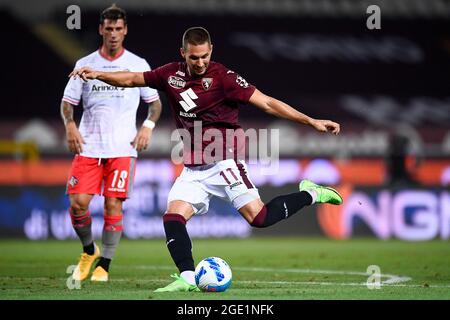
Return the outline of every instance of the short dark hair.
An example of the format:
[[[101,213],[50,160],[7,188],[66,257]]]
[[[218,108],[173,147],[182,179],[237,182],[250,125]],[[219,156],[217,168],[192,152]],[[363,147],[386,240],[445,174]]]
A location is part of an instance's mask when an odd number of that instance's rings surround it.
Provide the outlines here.
[[[124,10],[114,4],[113,5],[105,9],[100,15],[100,22],[99,20],[100,25],[104,25],[103,24],[106,19],[115,21],[119,19],[123,19],[126,26],[127,22],[127,16],[125,10]]]
[[[211,40],[209,32],[204,28],[202,27],[191,27],[184,32],[182,40],[182,45],[183,49],[186,49],[188,43],[194,45],[200,45],[206,43],[210,44],[211,46]]]

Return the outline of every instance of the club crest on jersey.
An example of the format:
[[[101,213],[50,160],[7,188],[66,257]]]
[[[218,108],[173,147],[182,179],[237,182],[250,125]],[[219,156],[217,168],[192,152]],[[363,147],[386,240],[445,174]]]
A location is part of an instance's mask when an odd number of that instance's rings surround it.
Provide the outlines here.
[[[75,176],[71,176],[71,178],[69,180],[69,185],[73,188],[78,182],[78,180]]]
[[[178,77],[174,76],[170,76],[168,79],[168,84],[172,87],[176,89],[181,89],[185,87],[186,83],[184,80]]]
[[[213,80],[212,78],[203,78],[202,81],[202,85],[205,90],[209,90],[210,86],[211,87]]]

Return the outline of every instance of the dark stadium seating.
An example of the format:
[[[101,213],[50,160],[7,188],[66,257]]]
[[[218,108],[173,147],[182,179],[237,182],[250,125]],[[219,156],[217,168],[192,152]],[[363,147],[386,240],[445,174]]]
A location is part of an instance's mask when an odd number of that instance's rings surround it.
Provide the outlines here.
[[[58,117],[58,109],[62,91],[65,85],[67,72],[70,70],[71,66],[65,63],[52,49],[33,34],[32,28],[8,12],[0,10],[0,19],[5,27],[2,28],[3,42],[1,52],[2,70],[0,80],[0,85],[2,89],[1,119],[26,119],[32,117]]]

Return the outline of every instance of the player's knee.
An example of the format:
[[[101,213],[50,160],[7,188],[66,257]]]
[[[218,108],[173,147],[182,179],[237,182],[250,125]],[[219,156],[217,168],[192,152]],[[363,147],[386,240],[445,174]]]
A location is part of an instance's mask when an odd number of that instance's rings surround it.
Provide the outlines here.
[[[172,214],[176,214],[181,215],[187,222],[194,214],[194,210],[193,205],[189,203],[184,201],[176,200],[174,201],[169,202],[168,207],[164,215]]]
[[[122,200],[115,198],[106,198],[105,200],[105,204],[104,208],[106,213],[109,214],[118,214],[122,212]]]
[[[266,227],[265,222],[265,206],[258,211],[254,212],[247,220],[252,227],[258,228],[262,228]]]
[[[71,201],[70,206],[70,212],[75,216],[80,216],[85,214],[88,210],[88,204],[86,204],[74,201]]]
[[[69,196],[70,204],[70,210],[71,214],[76,216],[83,215],[89,210],[89,206],[90,200],[92,197],[85,196],[85,195],[74,194]]]
[[[264,211],[264,204],[263,202],[259,200],[260,201],[253,201],[240,208],[239,211],[240,213],[249,224],[253,227],[261,228],[264,227],[263,222],[261,219],[261,212]]]

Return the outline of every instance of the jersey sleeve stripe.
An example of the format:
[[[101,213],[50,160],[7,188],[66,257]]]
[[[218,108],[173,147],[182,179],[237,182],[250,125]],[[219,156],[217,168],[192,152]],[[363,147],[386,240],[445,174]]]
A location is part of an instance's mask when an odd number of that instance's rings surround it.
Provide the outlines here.
[[[157,94],[147,97],[142,97],[142,100],[147,103],[150,103],[159,99],[159,95]]]
[[[65,96],[61,99],[64,101],[71,103],[71,104],[78,105],[80,101],[78,99],[78,101],[74,99],[70,98],[66,96]]]

